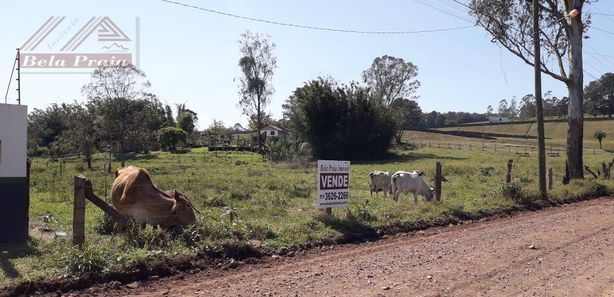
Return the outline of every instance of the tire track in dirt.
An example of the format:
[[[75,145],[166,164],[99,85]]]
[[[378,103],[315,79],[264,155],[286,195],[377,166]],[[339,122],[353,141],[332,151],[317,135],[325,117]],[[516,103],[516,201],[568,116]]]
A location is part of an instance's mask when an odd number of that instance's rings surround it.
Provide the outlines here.
[[[329,249],[307,251],[304,255],[267,260],[262,264],[245,265],[233,270],[215,270],[141,283],[138,289],[121,288],[116,290],[100,287],[80,292],[78,294],[113,296],[353,296],[506,296],[514,295],[563,296],[614,296],[614,198],[607,197],[535,212],[523,213],[512,217],[483,222],[432,229],[407,236],[401,235],[370,243],[342,245]]]

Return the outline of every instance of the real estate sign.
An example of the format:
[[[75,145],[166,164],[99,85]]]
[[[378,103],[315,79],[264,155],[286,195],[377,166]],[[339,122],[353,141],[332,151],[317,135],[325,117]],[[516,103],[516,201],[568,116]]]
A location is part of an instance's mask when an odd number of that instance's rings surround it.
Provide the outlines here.
[[[317,181],[318,197],[317,202],[318,208],[348,207],[349,198],[350,163],[350,161],[318,160],[317,177]]]

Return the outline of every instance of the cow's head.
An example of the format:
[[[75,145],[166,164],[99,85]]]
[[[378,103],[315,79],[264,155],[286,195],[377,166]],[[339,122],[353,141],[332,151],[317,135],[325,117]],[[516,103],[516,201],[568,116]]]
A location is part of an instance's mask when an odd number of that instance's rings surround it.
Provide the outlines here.
[[[176,222],[179,225],[193,225],[197,223],[195,211],[197,211],[186,196],[182,193],[175,190],[171,190],[169,194],[173,195],[175,202],[171,210],[172,221]]]
[[[429,201],[433,200],[433,198],[435,195],[435,189],[433,188],[429,188],[428,194],[426,196],[426,200]]]

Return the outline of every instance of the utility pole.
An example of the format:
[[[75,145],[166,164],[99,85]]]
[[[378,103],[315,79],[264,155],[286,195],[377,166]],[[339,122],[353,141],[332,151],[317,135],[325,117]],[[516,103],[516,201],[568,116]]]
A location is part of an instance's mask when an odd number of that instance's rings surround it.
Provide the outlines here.
[[[547,198],[546,175],[546,164],[545,143],[543,111],[542,89],[541,82],[541,64],[539,18],[539,0],[533,0],[533,28],[534,50],[534,61],[535,83],[536,114],[537,126],[538,148],[539,186],[539,190],[541,198]]]
[[[20,62],[20,48],[17,48],[16,65],[17,63],[17,101],[19,106],[21,104],[21,100],[20,91],[21,90],[20,85]]]

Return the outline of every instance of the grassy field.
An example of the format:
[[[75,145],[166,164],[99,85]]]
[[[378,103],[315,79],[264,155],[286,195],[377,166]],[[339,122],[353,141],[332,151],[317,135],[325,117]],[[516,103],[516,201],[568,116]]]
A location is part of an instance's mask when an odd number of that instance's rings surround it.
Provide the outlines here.
[[[258,239],[266,249],[275,249],[322,240],[334,240],[357,228],[374,230],[457,213],[497,209],[536,198],[536,159],[532,156],[521,156],[431,148],[420,148],[412,150],[394,151],[395,157],[387,160],[364,162],[353,162],[351,168],[351,199],[349,211],[337,209],[330,218],[315,208],[315,165],[311,163],[272,163],[253,153],[227,152],[208,152],[203,149],[196,149],[187,154],[171,154],[164,152],[156,152],[129,160],[128,164],[147,168],[157,186],[163,189],[175,188],[186,193],[201,212],[199,225],[174,235],[150,227],[118,235],[105,235],[101,211],[88,202],[86,220],[86,248],[83,252],[71,247],[72,195],[72,175],[82,173],[92,180],[96,194],[108,200],[113,177],[104,172],[104,157],[99,155],[93,171],[86,170],[81,159],[66,160],[61,171],[60,162],[40,158],[34,159],[31,176],[32,185],[30,211],[32,240],[24,246],[0,246],[0,286],[18,282],[64,275],[76,275],[89,271],[97,272],[119,267],[134,267],[154,259],[181,254],[191,256],[208,247],[231,241],[245,242]],[[444,175],[449,181],[443,184],[443,203],[435,204],[422,201],[414,205],[410,196],[401,196],[400,202],[368,195],[367,173],[373,170],[423,170],[428,184],[432,187],[436,160],[442,162]],[[597,192],[614,192],[614,183],[587,179],[564,186],[560,184],[564,163],[563,157],[548,159],[548,167],[554,168],[556,183],[550,197],[555,200]],[[518,186],[511,191],[502,189],[508,158],[514,158],[514,179]],[[586,156],[586,163],[592,166],[612,158],[612,154],[600,153]],[[40,232],[50,228],[55,232]]]
[[[530,125],[531,124],[516,124],[494,125],[478,126],[456,127],[444,128],[438,129],[444,131],[467,131],[505,134],[520,135],[525,135],[530,126],[529,135],[533,136],[537,136],[537,128],[536,124]],[[614,150],[614,120],[602,120],[598,121],[585,121],[584,126],[584,146],[587,148],[599,148],[599,143],[593,136],[596,130],[602,130],[606,131],[608,135],[603,142],[603,149]],[[547,122],[545,125],[546,142],[548,146],[564,146],[566,142],[567,126],[567,122]],[[505,139],[504,141],[518,143],[522,140]],[[529,140],[529,142],[535,142],[535,140]]]

